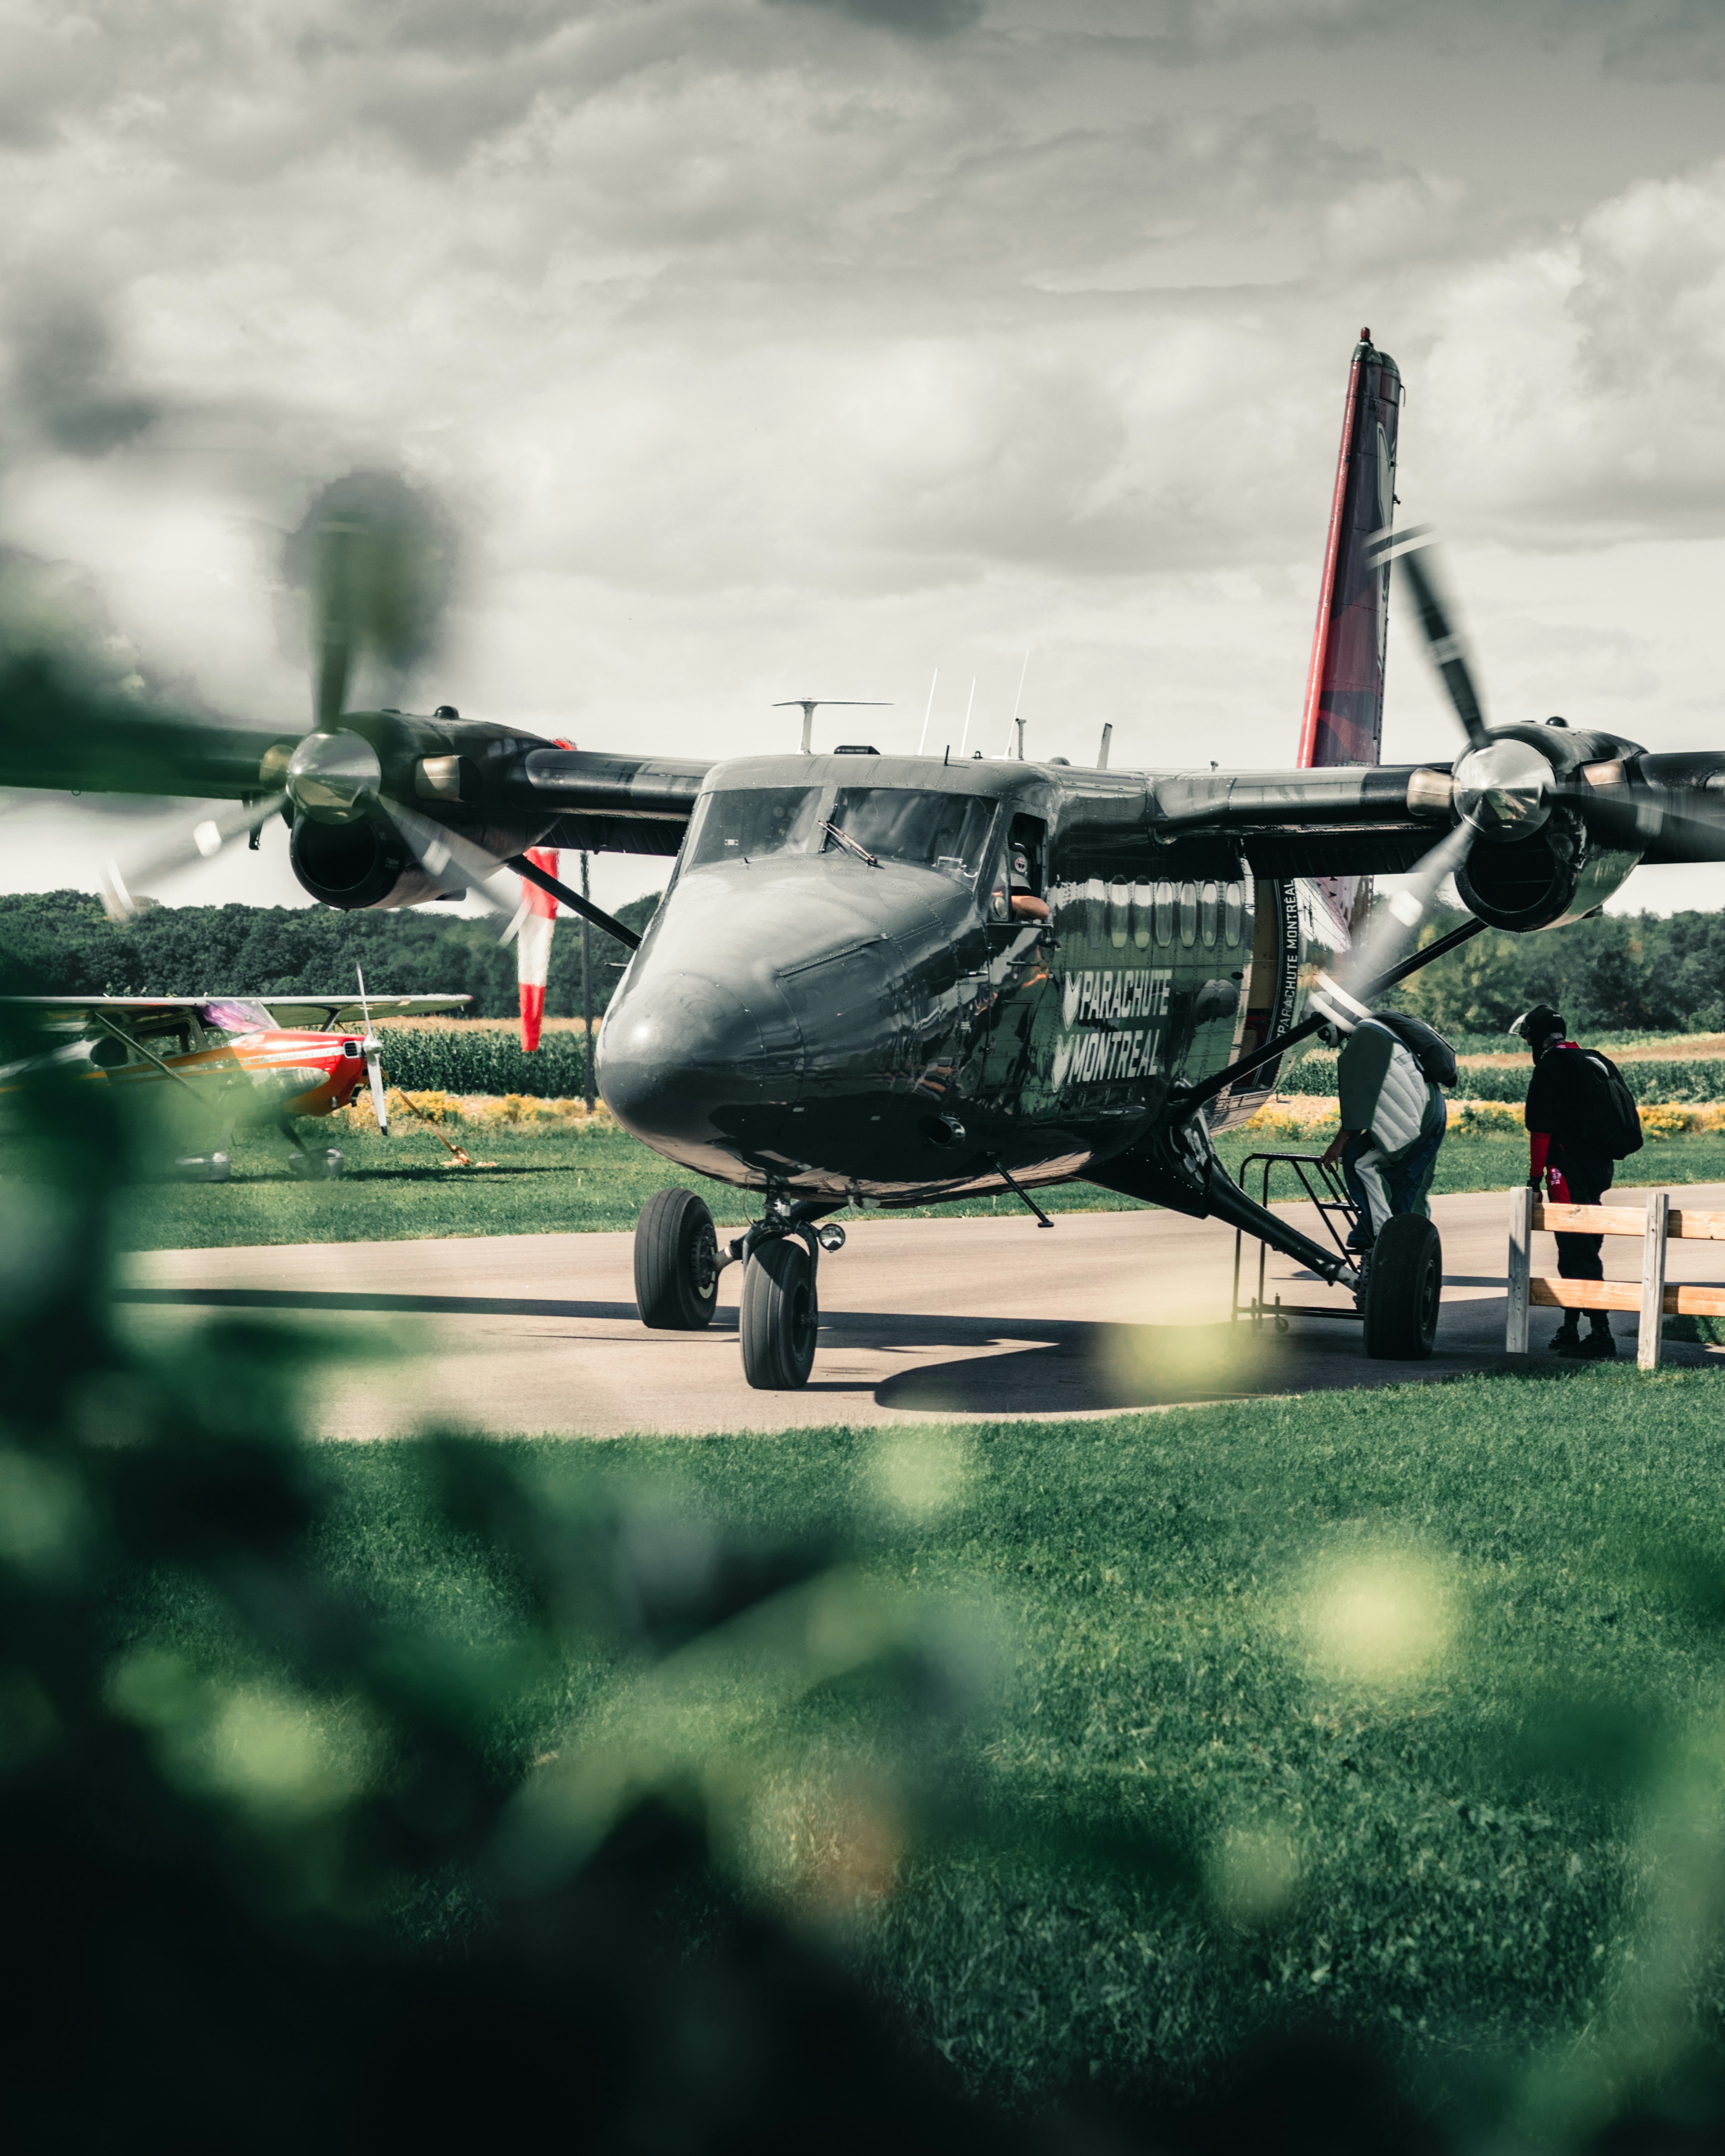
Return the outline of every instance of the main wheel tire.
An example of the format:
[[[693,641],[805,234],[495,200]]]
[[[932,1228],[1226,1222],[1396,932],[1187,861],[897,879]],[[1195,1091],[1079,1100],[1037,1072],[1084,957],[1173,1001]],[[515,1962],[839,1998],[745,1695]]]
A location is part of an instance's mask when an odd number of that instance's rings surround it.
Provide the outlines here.
[[[1437,1328],[1442,1288],[1441,1240],[1434,1224],[1422,1214],[1407,1214],[1392,1217],[1378,1234],[1371,1255],[1363,1304],[1365,1352],[1378,1359],[1420,1360],[1430,1357]]]
[[[654,1329],[696,1330],[709,1327],[716,1308],[719,1268],[716,1232],[708,1207],[695,1192],[675,1187],[653,1194],[639,1214],[634,1242],[635,1294],[641,1322]]]
[[[740,1325],[744,1372],[748,1385],[757,1389],[795,1389],[807,1384],[813,1364],[819,1319],[814,1264],[801,1240],[783,1235],[759,1244],[746,1267],[742,1286]]]

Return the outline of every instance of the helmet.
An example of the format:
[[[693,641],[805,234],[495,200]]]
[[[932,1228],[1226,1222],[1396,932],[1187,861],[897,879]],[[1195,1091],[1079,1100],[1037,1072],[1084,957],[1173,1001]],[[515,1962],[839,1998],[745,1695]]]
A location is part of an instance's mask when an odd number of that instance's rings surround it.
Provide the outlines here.
[[[1522,1039],[1536,1057],[1543,1042],[1553,1034],[1562,1036],[1567,1034],[1566,1022],[1561,1014],[1543,1004],[1535,1005],[1516,1019],[1508,1028],[1510,1033]]]

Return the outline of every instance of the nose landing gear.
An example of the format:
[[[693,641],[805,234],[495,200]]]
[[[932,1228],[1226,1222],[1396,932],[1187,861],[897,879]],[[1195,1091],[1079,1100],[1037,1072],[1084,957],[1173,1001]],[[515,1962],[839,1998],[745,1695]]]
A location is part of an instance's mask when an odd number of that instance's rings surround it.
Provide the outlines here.
[[[794,1234],[780,1234],[761,1241],[745,1263],[740,1323],[744,1373],[748,1385],[757,1389],[795,1389],[807,1384],[811,1372],[819,1327],[816,1260]]]
[[[820,1251],[834,1252],[845,1245],[845,1230],[834,1222],[815,1224],[836,1207],[805,1201],[793,1206],[779,1191],[768,1194],[763,1218],[720,1252],[710,1211],[699,1195],[684,1188],[656,1192],[641,1211],[633,1248],[637,1306],[643,1323],[655,1329],[695,1330],[707,1327],[716,1310],[718,1275],[729,1265],[740,1262],[744,1267],[739,1326],[745,1379],[754,1389],[798,1389],[809,1381],[819,1328],[817,1268]]]

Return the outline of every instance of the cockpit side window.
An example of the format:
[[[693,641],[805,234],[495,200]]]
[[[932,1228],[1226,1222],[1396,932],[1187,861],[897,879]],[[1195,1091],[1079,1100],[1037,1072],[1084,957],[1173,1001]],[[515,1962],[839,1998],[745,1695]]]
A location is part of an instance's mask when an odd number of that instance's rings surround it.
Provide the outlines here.
[[[1048,908],[1044,902],[1046,826],[1041,819],[1019,814],[1013,817],[1003,855],[997,866],[988,911],[993,921],[1014,922],[1049,918]]]
[[[239,998],[220,998],[200,1006],[197,1015],[207,1032],[214,1034],[237,1036],[274,1029],[274,1021],[270,1013],[259,1005]]]
[[[980,796],[908,788],[855,788],[838,791],[830,821],[875,859],[928,868],[968,886],[975,882],[995,817],[995,803]]]
[[[805,850],[814,830],[820,788],[773,788],[716,792],[706,796],[699,805],[685,846],[681,866],[689,869]]]

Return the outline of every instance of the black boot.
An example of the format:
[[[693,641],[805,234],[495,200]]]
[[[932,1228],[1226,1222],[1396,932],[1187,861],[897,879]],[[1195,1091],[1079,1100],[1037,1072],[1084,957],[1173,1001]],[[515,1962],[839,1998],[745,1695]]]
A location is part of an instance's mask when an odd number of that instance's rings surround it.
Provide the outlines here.
[[[1549,1342],[1550,1352],[1567,1358],[1574,1358],[1582,1354],[1582,1344],[1578,1318],[1574,1312],[1567,1312],[1558,1328]]]
[[[1602,1312],[1590,1313],[1591,1325],[1589,1337],[1576,1352],[1582,1359],[1611,1359],[1616,1358],[1617,1348],[1610,1331],[1608,1316]]]

